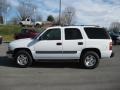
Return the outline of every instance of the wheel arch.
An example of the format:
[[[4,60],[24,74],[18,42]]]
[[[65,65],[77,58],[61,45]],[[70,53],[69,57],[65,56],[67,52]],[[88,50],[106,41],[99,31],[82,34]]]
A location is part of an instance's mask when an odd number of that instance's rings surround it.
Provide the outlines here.
[[[18,24],[22,26],[24,24],[22,22],[18,22],[20,23]]]
[[[101,58],[101,53],[99,49],[95,48],[85,48],[87,49],[83,49],[81,53],[80,58],[82,58],[82,57],[85,53],[89,51],[93,51],[98,54],[99,58]]]
[[[16,48],[14,51],[14,57],[15,55],[18,51],[19,51],[23,50],[27,52],[31,55],[31,56],[33,60],[33,56],[30,50],[31,49],[25,48]]]

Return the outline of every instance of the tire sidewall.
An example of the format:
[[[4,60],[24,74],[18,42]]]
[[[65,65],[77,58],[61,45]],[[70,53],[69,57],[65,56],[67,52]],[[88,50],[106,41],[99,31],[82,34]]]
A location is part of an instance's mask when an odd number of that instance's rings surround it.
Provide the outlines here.
[[[15,56],[15,58],[16,62],[19,67],[24,68],[29,67],[32,63],[33,62],[32,58],[28,52],[23,50],[19,51],[18,51]],[[17,60],[18,56],[19,56],[22,55],[26,56],[28,60],[27,59],[27,64],[23,65],[20,65]]]
[[[89,51],[83,55],[82,62],[83,66],[88,69],[93,69],[97,67],[99,63],[99,57],[97,53],[92,51]],[[87,66],[85,62],[87,56],[88,56],[91,55],[95,57],[96,61],[94,65],[92,66]]]

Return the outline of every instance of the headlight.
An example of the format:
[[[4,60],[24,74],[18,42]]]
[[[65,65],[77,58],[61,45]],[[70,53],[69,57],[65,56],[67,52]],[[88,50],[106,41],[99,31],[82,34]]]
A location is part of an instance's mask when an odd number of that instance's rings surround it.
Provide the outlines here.
[[[12,49],[11,45],[9,43],[8,45],[8,51],[11,51]]]

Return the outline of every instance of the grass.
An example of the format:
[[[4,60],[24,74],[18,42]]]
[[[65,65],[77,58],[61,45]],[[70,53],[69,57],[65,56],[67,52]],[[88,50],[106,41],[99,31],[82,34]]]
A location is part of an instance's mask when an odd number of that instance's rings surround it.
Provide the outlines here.
[[[21,28],[19,25],[0,25],[0,36],[4,37],[3,38],[3,42],[4,41],[8,42],[14,40],[14,34],[20,32]]]
[[[14,39],[14,35],[12,34],[10,35],[2,35],[3,39],[3,41],[8,42],[15,40]]]
[[[15,33],[19,33],[21,31],[22,27],[19,25],[0,25],[0,36],[4,37],[3,38],[3,41],[8,42],[15,40],[14,39],[14,35]],[[39,32],[43,31],[43,29],[41,28],[37,28],[35,29]]]

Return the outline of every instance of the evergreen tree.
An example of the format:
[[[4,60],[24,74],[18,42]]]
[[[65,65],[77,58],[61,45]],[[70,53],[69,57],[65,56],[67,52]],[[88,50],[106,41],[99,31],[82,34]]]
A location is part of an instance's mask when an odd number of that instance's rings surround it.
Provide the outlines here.
[[[47,19],[47,21],[54,22],[54,17],[51,15],[49,15]]]

